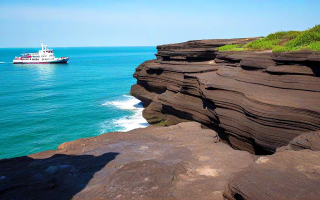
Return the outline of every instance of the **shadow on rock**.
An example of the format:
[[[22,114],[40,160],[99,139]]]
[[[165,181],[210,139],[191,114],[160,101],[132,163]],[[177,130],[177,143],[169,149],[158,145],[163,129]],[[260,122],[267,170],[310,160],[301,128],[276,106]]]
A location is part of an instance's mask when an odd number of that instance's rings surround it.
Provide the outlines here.
[[[73,155],[57,154],[51,157],[42,159],[34,159],[27,156],[9,159],[0,160],[0,199],[70,199],[79,192],[85,188],[88,183],[93,177],[95,173],[99,171],[112,160],[114,160],[119,153],[109,152],[99,156],[87,155]]]

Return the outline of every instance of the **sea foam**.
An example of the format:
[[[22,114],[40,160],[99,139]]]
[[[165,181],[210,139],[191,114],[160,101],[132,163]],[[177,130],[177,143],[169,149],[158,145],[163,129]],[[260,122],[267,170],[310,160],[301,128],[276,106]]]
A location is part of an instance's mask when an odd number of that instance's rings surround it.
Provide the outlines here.
[[[140,101],[132,96],[127,95],[123,95],[121,100],[112,101],[108,101],[101,105],[116,107],[117,109],[134,111],[132,115],[125,116],[120,118],[114,119],[110,122],[111,121],[105,121],[102,125],[102,133],[108,128],[112,126],[117,129],[119,129],[116,131],[129,131],[138,128],[143,128],[149,125],[147,121],[143,118],[142,113],[143,109],[144,109]]]

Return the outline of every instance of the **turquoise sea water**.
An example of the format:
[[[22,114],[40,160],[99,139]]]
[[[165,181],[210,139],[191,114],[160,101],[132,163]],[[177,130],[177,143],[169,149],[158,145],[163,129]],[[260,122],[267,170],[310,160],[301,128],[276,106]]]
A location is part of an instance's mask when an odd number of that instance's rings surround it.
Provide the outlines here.
[[[14,57],[24,53],[37,52],[39,48],[16,48],[0,49],[0,158],[8,158],[26,155],[37,152],[56,148],[61,143],[81,138],[94,136],[113,131],[123,131],[146,126],[146,121],[141,117],[142,108],[137,100],[129,95],[130,88],[136,81],[132,76],[137,66],[146,60],[155,59],[156,47],[87,47],[85,48],[53,48],[56,57],[66,56],[70,57],[69,64],[37,65],[13,65],[12,61]]]

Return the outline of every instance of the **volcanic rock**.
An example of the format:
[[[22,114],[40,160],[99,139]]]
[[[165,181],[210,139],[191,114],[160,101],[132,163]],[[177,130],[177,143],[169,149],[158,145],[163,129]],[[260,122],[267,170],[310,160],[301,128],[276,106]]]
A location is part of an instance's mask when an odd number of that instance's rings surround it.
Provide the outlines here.
[[[139,199],[223,199],[223,190],[225,186],[235,173],[240,172],[253,163],[255,157],[248,152],[234,150],[227,145],[220,142],[215,131],[208,129],[203,129],[199,123],[193,122],[188,122],[168,127],[150,126],[144,129],[137,129],[132,131],[119,133],[108,133],[96,137],[83,139],[65,143],[59,146],[58,150],[46,151],[22,157],[0,160],[0,177],[6,177],[0,180],[0,199]]]
[[[217,47],[229,44],[244,44],[259,38],[246,38],[226,40],[200,40],[183,43],[158,46],[157,59],[144,62],[136,70],[134,76],[138,83],[132,87],[131,94],[141,100],[144,107],[143,115],[150,124],[159,124],[126,132],[114,132],[61,144],[57,149],[16,158],[0,160],[0,199],[163,199],[228,199],[232,200],[251,199],[319,199],[320,171],[320,85],[319,72],[320,60],[319,53],[311,52],[298,52],[274,54],[270,51],[252,52],[218,52]],[[253,154],[274,154],[260,156]]]
[[[298,150],[309,149],[315,151],[320,151],[320,131],[313,131],[315,132],[310,132],[304,133],[296,137],[292,140],[290,142],[287,146],[284,146],[277,149],[277,152],[280,152],[286,150]]]
[[[238,52],[217,52],[218,47],[227,44],[243,44],[258,38],[249,38],[247,39],[215,40],[204,40],[158,46],[157,59],[144,62],[136,70],[134,76],[137,80],[137,84],[132,87],[131,94],[145,103],[144,116],[150,124],[175,124],[185,121],[196,121],[217,131],[221,139],[236,149],[244,150],[257,154],[273,154],[277,148],[287,145],[292,139],[303,133],[320,130],[320,61],[318,53],[312,52],[274,53],[268,51],[252,52],[248,51]]]
[[[315,200],[319,199],[320,193],[319,187],[320,183],[320,152],[318,151],[305,150],[299,151],[292,151],[288,150],[288,151],[279,152],[271,156],[260,157],[256,162],[242,172],[240,172],[230,181],[225,190],[224,193],[225,198],[231,200],[238,200],[240,199],[253,200],[260,199],[258,200],[279,199],[283,200],[302,199]]]

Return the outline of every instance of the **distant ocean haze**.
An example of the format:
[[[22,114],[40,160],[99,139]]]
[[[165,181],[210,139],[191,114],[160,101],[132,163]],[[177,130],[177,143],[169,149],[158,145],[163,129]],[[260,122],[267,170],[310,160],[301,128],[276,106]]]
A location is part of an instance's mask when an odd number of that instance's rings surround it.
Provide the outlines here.
[[[155,59],[156,47],[86,47],[82,48],[53,48],[56,57],[66,56],[70,57],[69,64],[23,65],[12,65],[13,58],[23,53],[30,53],[37,52],[40,48],[0,48],[0,153],[0,158],[8,158],[26,155],[46,150],[57,148],[61,143],[87,137],[97,136],[103,133],[114,131],[127,131],[135,128],[144,127],[149,124],[142,117],[142,108],[140,101],[129,95],[131,86],[137,82],[132,76],[137,66],[146,60]]]

